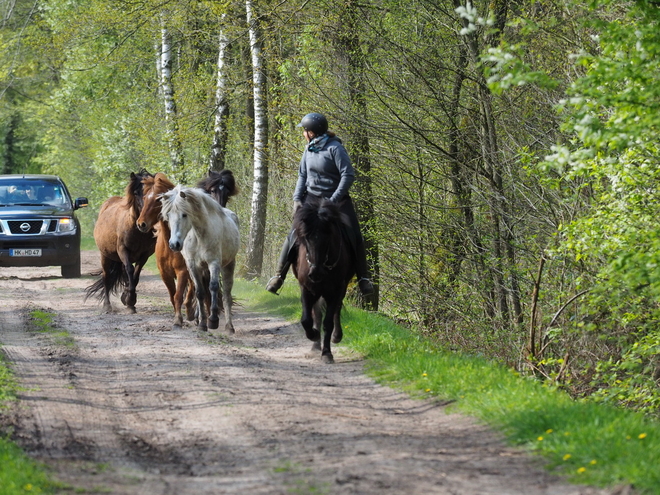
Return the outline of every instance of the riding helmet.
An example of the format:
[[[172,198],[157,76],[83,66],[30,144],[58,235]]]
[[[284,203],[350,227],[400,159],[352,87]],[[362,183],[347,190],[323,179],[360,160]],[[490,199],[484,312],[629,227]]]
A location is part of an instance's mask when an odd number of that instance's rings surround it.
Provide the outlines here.
[[[319,113],[309,113],[303,117],[298,127],[301,127],[308,131],[314,132],[318,136],[319,136],[327,132],[328,128],[328,122],[325,116]]]

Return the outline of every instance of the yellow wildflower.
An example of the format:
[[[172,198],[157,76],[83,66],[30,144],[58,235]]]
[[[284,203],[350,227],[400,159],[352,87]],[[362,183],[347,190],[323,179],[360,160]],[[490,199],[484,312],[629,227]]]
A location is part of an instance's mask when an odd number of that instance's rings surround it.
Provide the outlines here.
[[[582,473],[586,472],[586,468],[585,467],[581,467],[577,469],[577,473],[579,474],[583,474]]]
[[[425,371],[422,375],[423,377],[427,377],[427,373]]]
[[[542,436],[540,436],[536,439],[539,441],[543,441],[544,437]]]
[[[645,433],[643,433],[639,435],[638,438],[641,439],[642,439],[646,438],[647,434]]]
[[[595,460],[591,460],[590,463],[592,465],[593,465],[597,464],[597,460],[593,459]]]
[[[428,388],[424,391],[428,393],[429,392],[431,392],[431,389]]]
[[[546,433],[549,434],[553,432],[553,429],[550,429],[546,430]]]
[[[566,454],[563,456],[563,460],[565,461],[571,458],[571,454]]]

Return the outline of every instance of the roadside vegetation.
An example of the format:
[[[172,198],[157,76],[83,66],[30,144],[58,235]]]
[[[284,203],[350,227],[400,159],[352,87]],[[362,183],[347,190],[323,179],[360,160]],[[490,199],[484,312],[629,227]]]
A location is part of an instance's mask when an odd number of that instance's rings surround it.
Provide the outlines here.
[[[45,469],[26,455],[18,446],[9,439],[10,431],[0,431],[0,495],[5,495],[52,493],[58,485],[50,480]],[[3,355],[0,351],[0,418],[10,405],[15,400],[20,388]]]
[[[640,413],[587,400],[575,400],[564,391],[547,385],[535,378],[521,375],[512,369],[482,357],[448,351],[432,339],[412,332],[380,314],[348,306],[343,312],[344,341],[339,345],[366,358],[366,372],[379,382],[405,391],[417,398],[448,403],[449,410],[461,412],[478,418],[504,434],[510,443],[544,457],[548,469],[568,477],[574,483],[602,486],[630,485],[641,494],[660,494],[660,423]],[[292,321],[298,321],[301,315],[298,286],[294,278],[290,277],[278,298],[266,292],[261,285],[238,280],[233,291],[239,303],[246,309],[276,314]]]

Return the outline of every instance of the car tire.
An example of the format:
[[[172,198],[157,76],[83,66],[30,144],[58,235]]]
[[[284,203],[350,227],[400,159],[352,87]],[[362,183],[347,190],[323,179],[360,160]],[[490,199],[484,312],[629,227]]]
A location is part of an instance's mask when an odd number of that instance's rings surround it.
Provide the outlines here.
[[[63,278],[81,278],[81,265],[80,256],[77,257],[77,262],[69,265],[61,265],[61,273]]]

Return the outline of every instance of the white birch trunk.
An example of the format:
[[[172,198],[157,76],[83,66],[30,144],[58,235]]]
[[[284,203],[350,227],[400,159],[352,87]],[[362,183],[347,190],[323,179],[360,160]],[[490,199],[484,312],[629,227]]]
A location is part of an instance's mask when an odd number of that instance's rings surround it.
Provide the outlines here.
[[[255,14],[252,0],[246,0],[246,10],[249,34],[253,73],[254,116],[253,187],[249,238],[248,243],[246,265],[247,277],[252,278],[260,277],[262,268],[266,219],[266,206],[268,190],[268,157],[267,153],[268,135],[267,89],[262,50],[262,44],[259,21]]]
[[[222,24],[220,27],[218,50],[217,73],[217,78],[215,100],[216,109],[215,114],[213,144],[212,142],[210,157],[210,170],[220,171],[225,168],[225,162],[228,130],[227,129],[227,118],[229,114],[228,92],[227,87],[227,80],[225,68],[226,64],[226,54],[229,42]],[[222,14],[221,23],[223,23],[227,14]]]
[[[177,112],[172,81],[172,72],[171,43],[168,29],[166,23],[167,15],[164,13],[161,18],[160,83],[165,109],[166,133],[172,166],[172,171],[181,180],[185,179],[180,176],[183,172],[183,168],[184,164],[183,159],[182,146],[178,131]]]

